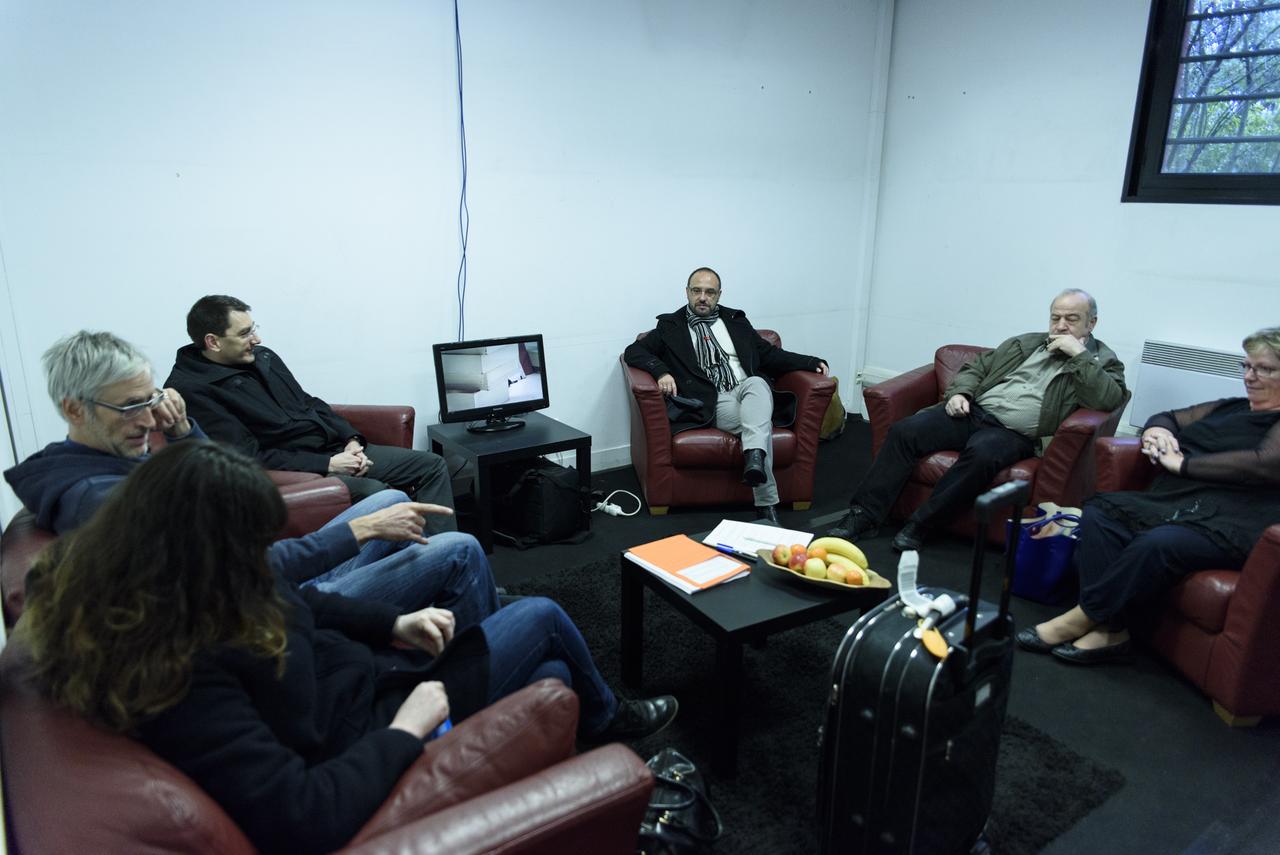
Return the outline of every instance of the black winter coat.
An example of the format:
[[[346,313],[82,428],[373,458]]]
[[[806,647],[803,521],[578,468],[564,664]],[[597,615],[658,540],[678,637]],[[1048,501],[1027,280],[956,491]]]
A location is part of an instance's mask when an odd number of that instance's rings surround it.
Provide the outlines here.
[[[628,365],[645,371],[655,378],[670,373],[675,381],[678,396],[700,400],[700,406],[685,408],[667,406],[673,433],[714,424],[717,393],[715,385],[698,364],[683,306],[674,312],[657,316],[657,325],[655,329],[626,348],[623,358]],[[761,338],[743,311],[719,305],[719,315],[726,327],[744,371],[750,376],[763,376],[770,379],[793,370],[816,371],[821,360],[816,357],[794,353],[775,346]],[[774,426],[786,427],[794,422],[797,404],[795,394],[774,390]]]
[[[222,441],[259,460],[267,468],[328,474],[330,457],[340,452],[351,438],[365,439],[324,401],[309,395],[302,389],[281,358],[273,351],[261,345],[254,348],[255,362],[245,366],[225,366],[205,359],[194,344],[179,349],[166,386],[176,388],[186,401],[188,409],[210,438]]]

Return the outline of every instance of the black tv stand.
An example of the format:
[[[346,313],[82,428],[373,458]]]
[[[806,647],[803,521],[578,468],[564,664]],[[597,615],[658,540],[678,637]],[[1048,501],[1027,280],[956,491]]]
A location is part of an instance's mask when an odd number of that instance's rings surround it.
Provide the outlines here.
[[[470,433],[492,433],[523,428],[525,424],[524,420],[513,418],[491,418],[482,422],[478,421],[467,424],[466,429]]]
[[[574,452],[580,487],[589,491],[591,482],[591,436],[538,412],[521,414],[528,421],[524,430],[471,434],[462,423],[436,424],[429,426],[428,431],[432,451],[439,455],[456,454],[474,465],[475,472],[472,488],[479,514],[478,526],[475,534],[487,554],[493,551],[492,469],[496,465],[517,460],[528,460],[544,454],[570,450]],[[584,525],[589,527],[591,513],[583,508]]]

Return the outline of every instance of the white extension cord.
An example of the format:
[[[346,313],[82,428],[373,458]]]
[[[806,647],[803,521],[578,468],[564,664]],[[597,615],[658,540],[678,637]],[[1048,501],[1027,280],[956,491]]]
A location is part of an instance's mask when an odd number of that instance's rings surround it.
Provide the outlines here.
[[[627,517],[636,515],[642,506],[641,500],[633,494],[624,490],[615,490],[607,496],[593,508],[593,511],[601,511],[612,516],[622,516]],[[609,499],[620,493],[632,498],[636,502],[637,508],[630,512],[626,512],[618,505],[609,502]]]

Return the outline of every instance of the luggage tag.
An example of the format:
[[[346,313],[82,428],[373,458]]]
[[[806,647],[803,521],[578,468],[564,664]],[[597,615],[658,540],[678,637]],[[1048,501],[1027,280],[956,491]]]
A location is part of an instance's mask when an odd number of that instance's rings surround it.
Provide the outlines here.
[[[898,568],[898,580],[901,600],[906,604],[907,617],[918,617],[917,626],[913,633],[913,637],[920,640],[927,651],[941,661],[947,659],[951,647],[936,626],[943,618],[955,612],[956,606],[954,599],[945,593],[931,600],[917,590],[916,578],[920,555],[915,550],[903,551]]]

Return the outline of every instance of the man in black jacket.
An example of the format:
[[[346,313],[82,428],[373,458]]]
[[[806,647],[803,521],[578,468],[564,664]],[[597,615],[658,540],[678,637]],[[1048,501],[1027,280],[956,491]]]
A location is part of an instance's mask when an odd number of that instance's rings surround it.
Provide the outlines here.
[[[198,300],[187,315],[187,331],[193,343],[179,349],[166,385],[178,389],[207,435],[255,457],[267,468],[335,475],[346,483],[354,503],[390,486],[401,490],[417,501],[453,507],[450,479],[443,459],[430,452],[371,444],[325,402],[304,392],[279,355],[262,345],[248,305],[232,296],[212,295]],[[429,533],[457,529],[453,515],[431,515]]]
[[[623,356],[628,365],[651,373],[667,400],[673,433],[712,425],[741,437],[744,453],[743,482],[752,487],[758,519],[777,523],[778,493],[772,470],[772,426],[789,426],[795,419],[796,399],[791,393],[778,393],[777,401],[765,375],[774,376],[798,369],[827,373],[827,364],[819,358],[785,351],[761,338],[742,311],[719,305],[722,284],[716,271],[702,266],[689,275],[686,291],[688,305],[671,313],[658,316],[656,329],[627,347]]]

